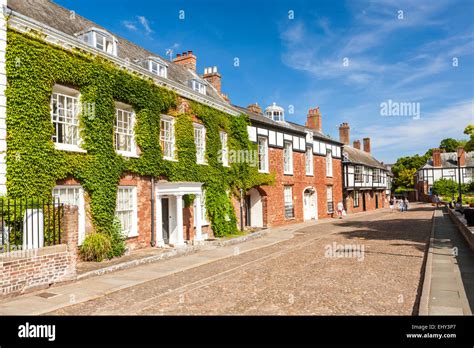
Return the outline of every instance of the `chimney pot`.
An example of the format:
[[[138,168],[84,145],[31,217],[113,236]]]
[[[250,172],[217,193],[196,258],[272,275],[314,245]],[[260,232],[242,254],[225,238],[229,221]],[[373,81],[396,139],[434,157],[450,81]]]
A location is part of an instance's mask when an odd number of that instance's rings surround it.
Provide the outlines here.
[[[463,147],[458,147],[457,150],[457,160],[459,160],[459,164],[460,166],[464,166],[466,165],[465,158],[465,151]]]
[[[371,145],[370,138],[363,138],[363,150],[368,153],[371,153]]]
[[[193,55],[192,56],[192,51],[187,51],[189,52],[184,52],[180,55],[181,54],[177,54],[176,58],[172,61],[176,64],[192,70],[196,73],[196,62],[197,58]]]
[[[339,134],[340,142],[341,142],[346,145],[349,145],[350,141],[350,128],[348,124],[344,122],[344,123],[341,124],[339,128]]]
[[[432,153],[433,167],[441,167],[441,150],[438,148],[434,148],[433,150],[432,148]]]
[[[212,69],[212,67],[208,67],[205,71],[205,75],[203,77],[206,81],[210,83],[218,92],[218,93],[222,95],[221,92],[221,75],[217,72],[217,68],[215,65]]]
[[[313,129],[319,132],[322,132],[322,117],[319,110],[319,107],[316,107],[312,109],[309,109],[307,117],[306,126],[308,128]]]

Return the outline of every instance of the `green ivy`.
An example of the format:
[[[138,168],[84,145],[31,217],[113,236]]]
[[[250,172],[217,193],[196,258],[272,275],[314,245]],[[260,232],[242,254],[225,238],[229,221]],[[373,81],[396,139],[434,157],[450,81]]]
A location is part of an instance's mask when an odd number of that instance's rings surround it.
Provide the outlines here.
[[[155,85],[153,81],[121,69],[104,59],[79,51],[71,52],[44,42],[40,36],[24,34],[8,29],[7,74],[8,78],[7,97],[7,188],[9,196],[16,197],[32,196],[49,197],[57,181],[72,176],[78,180],[89,195],[92,220],[97,232],[113,234],[117,187],[122,174],[131,173],[158,178],[166,178],[170,181],[190,181],[203,182],[206,193],[206,206],[211,226],[217,237],[237,232],[235,215],[229,193],[238,193],[241,188],[245,190],[253,186],[272,183],[272,176],[259,174],[257,168],[246,163],[234,164],[224,168],[219,161],[218,152],[221,148],[219,130],[227,131],[229,147],[234,150],[255,150],[255,145],[249,142],[246,128],[249,122],[245,114],[235,117],[195,102],[190,102],[190,113],[180,113],[175,110],[179,98],[174,92]],[[52,138],[54,131],[50,115],[50,98],[54,84],[68,85],[79,90],[82,103],[93,103],[95,110],[91,116],[84,112],[80,117],[82,147],[88,153],[75,153],[56,150]],[[140,150],[140,158],[125,158],[115,153],[113,142],[114,100],[131,105],[136,113],[135,140]],[[163,161],[160,145],[160,114],[170,114],[176,117],[175,127],[177,156],[178,161]],[[196,164],[192,114],[206,126],[206,165]]]

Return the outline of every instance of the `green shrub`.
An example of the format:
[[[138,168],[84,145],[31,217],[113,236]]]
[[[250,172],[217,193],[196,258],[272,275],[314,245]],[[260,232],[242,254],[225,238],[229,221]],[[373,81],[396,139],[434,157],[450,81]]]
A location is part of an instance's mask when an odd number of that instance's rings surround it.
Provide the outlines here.
[[[122,230],[120,222],[117,218],[115,218],[113,223],[113,227],[110,233],[111,246],[110,250],[108,254],[108,258],[119,257],[123,255],[125,251],[126,247],[125,241],[126,237],[122,232]]]
[[[112,248],[111,237],[103,233],[94,233],[87,236],[86,237],[81,247],[80,252],[83,260],[88,261],[94,261],[101,262],[111,254]]]

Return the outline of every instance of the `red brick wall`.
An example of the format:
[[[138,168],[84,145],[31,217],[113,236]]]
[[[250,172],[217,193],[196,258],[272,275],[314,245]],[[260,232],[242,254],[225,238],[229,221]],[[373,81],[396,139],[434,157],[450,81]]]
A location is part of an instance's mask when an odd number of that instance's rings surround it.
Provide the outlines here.
[[[379,209],[383,208],[388,207],[388,202],[386,201],[386,197],[385,190],[359,190],[359,207],[353,207],[354,201],[354,191],[350,191],[346,199],[345,204],[346,210],[348,214],[354,213],[363,212],[363,194],[366,198],[366,211],[376,210],[376,199],[375,197],[377,194],[379,202],[378,207]]]
[[[306,187],[313,187],[317,193],[318,218],[327,218],[332,216],[327,211],[326,186],[333,185],[333,201],[335,206],[342,198],[342,174],[341,161],[333,157],[333,177],[326,177],[326,160],[325,156],[313,156],[314,176],[307,176],[305,166],[305,153],[293,151],[293,175],[284,175],[283,166],[283,150],[278,148],[269,148],[269,167],[271,172],[275,172],[275,185],[263,186],[261,188],[267,195],[266,200],[267,216],[264,215],[264,223],[267,219],[267,227],[304,221],[303,204],[303,193]],[[293,185],[293,198],[295,217],[292,219],[285,219],[284,214],[284,185]]]
[[[55,283],[74,280],[76,276],[77,248],[78,226],[77,207],[64,206],[63,233],[61,237],[63,244],[36,249],[26,250],[21,250],[0,254],[0,298],[19,294],[39,288],[43,288]]]

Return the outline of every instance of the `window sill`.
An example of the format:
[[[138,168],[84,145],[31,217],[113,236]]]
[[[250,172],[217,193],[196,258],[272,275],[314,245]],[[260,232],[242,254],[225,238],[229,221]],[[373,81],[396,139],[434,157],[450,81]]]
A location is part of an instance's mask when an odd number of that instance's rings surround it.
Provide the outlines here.
[[[306,174],[306,176],[313,177],[315,175],[313,174]]]
[[[76,145],[63,144],[59,143],[55,143],[55,149],[57,150],[66,151],[83,153],[87,153],[87,151]]]
[[[163,157],[163,159],[169,161],[174,162],[178,162],[178,160],[174,158],[167,157]]]
[[[293,172],[284,172],[284,176],[285,175],[293,176]]]
[[[128,239],[129,238],[134,238],[139,236],[140,235],[136,232],[134,232],[128,235],[127,236],[126,238]]]
[[[294,220],[297,218],[293,217],[285,217],[285,220]]]
[[[259,173],[263,173],[267,174],[270,172],[267,170],[258,170]]]
[[[133,152],[124,151],[120,150],[116,150],[116,153],[122,156],[132,158],[139,158],[139,155],[137,153]]]
[[[208,163],[206,162],[196,162],[197,164],[202,165],[206,165],[207,167]]]

